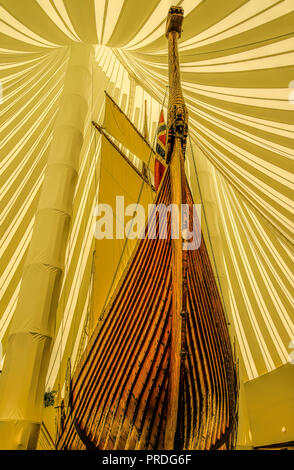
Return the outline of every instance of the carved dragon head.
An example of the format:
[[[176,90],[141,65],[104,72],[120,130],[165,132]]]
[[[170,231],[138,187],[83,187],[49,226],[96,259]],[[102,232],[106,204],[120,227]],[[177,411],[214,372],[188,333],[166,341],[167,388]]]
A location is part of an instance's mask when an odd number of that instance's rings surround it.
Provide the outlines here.
[[[184,17],[184,11],[182,7],[176,6],[172,6],[169,10],[166,25],[166,36],[168,36],[169,32],[176,32],[179,34],[179,38],[181,36],[183,19]]]

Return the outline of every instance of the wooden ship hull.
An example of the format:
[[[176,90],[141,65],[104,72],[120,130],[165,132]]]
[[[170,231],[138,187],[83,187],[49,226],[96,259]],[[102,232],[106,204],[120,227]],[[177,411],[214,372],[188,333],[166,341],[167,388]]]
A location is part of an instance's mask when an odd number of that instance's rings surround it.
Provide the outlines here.
[[[187,449],[191,450],[230,449],[234,448],[237,425],[237,376],[225,314],[205,244],[201,234],[199,220],[193,228],[191,217],[188,226],[192,238],[200,243],[199,249],[184,250],[185,239],[171,237],[171,217],[169,212],[166,238],[161,237],[158,212],[154,211],[149,218],[145,238],[139,240],[124,272],[101,318],[98,322],[80,362],[69,384],[68,400],[56,445],[57,449],[139,449]],[[187,129],[187,113],[180,93],[176,41],[180,33],[178,19],[182,17],[182,9],[176,8],[170,10],[167,32],[170,48],[170,96],[168,122],[167,167],[156,196],[155,205],[188,205],[190,214],[193,214],[193,201],[184,170],[184,163]]]

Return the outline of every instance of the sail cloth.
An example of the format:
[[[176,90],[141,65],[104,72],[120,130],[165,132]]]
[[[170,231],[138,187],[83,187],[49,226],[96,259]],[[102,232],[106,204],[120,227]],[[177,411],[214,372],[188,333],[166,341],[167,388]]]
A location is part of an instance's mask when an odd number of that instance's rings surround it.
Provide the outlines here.
[[[137,129],[107,93],[106,94],[106,100],[104,122],[103,126],[106,130],[109,133],[123,145],[152,169],[154,168],[155,157],[155,153],[143,136]]]
[[[116,211],[116,196],[124,196],[124,209],[130,204],[136,204],[138,201],[143,207],[147,216],[148,204],[152,202],[152,192],[150,188],[138,175],[126,161],[123,157],[103,135],[102,138],[99,193],[98,200],[98,204],[109,204],[113,211],[113,239],[109,238],[99,239],[95,239],[95,259],[93,292],[92,327],[95,326],[105,304],[109,299],[120,278],[132,252],[136,243],[136,239],[128,239],[126,243],[125,233],[128,228],[126,225],[132,218],[132,216],[126,216],[124,221],[121,215],[121,211]],[[117,238],[118,234],[117,228],[121,237],[121,232],[124,228],[124,238]],[[102,218],[105,213],[101,213]],[[97,210],[94,214],[98,215]]]
[[[156,153],[164,159],[165,159],[166,134],[166,124],[164,118],[163,108],[160,113],[159,123],[158,127],[157,134]],[[156,191],[159,186],[165,170],[165,166],[156,157],[154,167],[154,184]]]

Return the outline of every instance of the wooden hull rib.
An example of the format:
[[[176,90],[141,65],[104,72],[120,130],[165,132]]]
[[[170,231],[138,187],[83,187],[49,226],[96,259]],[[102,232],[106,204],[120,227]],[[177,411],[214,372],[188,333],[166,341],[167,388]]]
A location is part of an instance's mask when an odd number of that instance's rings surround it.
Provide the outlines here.
[[[98,449],[163,449],[168,448],[193,449],[231,448],[234,442],[236,415],[236,379],[230,341],[223,309],[205,245],[202,239],[199,250],[185,251],[184,270],[184,312],[179,307],[182,301],[174,303],[175,285],[173,266],[173,241],[170,237],[170,222],[167,239],[147,239],[140,240],[120,282],[109,303],[103,319],[97,326],[73,378],[71,404],[67,411],[63,429],[56,446],[60,449],[77,449],[94,447]],[[156,202],[169,205],[172,201],[171,167],[167,168]],[[182,192],[188,204],[194,203],[184,174]],[[158,228],[158,221],[154,214],[149,221],[149,230]],[[172,350],[172,334],[180,335],[180,343]],[[171,408],[177,409],[174,423],[169,427]],[[175,355],[179,353],[178,361],[175,366]]]

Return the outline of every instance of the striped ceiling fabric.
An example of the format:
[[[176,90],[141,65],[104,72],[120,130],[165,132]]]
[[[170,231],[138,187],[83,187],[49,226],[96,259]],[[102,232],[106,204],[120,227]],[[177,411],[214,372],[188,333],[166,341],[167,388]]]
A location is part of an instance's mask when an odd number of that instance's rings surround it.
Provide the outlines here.
[[[84,145],[81,153],[79,177],[74,200],[74,210],[57,316],[56,337],[47,376],[47,387],[62,386],[68,356],[75,365],[85,345],[91,307],[94,209],[98,196],[101,138],[91,126],[91,119],[102,123],[104,110],[104,89],[110,94],[140,130],[144,128],[144,100],[147,100],[149,141],[154,139],[156,124],[167,87],[167,43],[164,35],[167,10],[173,2],[184,7],[185,12],[184,29],[179,45],[183,86],[190,119],[190,136],[186,163],[187,175],[197,203],[202,203],[204,232],[239,354],[242,380],[251,380],[290,361],[290,342],[294,340],[293,309],[293,199],[294,115],[294,0],[231,0],[225,3],[214,0],[183,0],[178,2],[166,0],[26,0],[0,0],[1,31],[0,38],[1,60],[1,221],[3,229],[0,248],[2,257],[1,276],[0,338],[5,346],[8,328],[16,306],[24,262],[27,252],[66,70],[71,45],[78,42],[97,45],[92,71],[91,103],[86,121]]]

